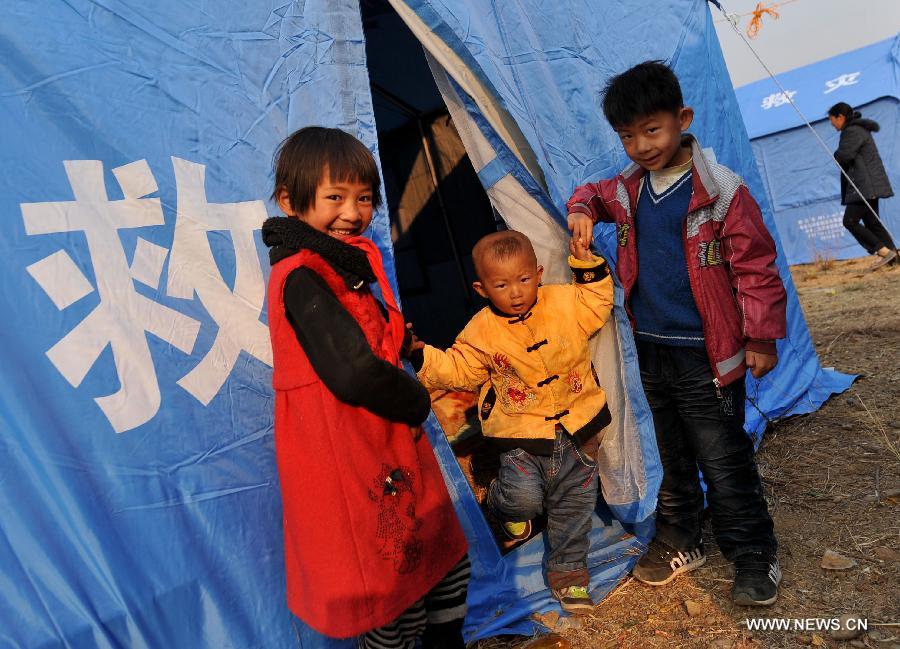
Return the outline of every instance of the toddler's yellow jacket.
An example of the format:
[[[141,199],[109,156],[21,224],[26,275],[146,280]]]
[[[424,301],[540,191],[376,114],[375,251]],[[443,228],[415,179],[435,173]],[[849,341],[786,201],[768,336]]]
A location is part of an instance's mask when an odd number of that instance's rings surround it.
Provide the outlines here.
[[[613,299],[613,283],[605,260],[595,256],[593,262],[585,262],[570,256],[569,263],[574,275],[574,284],[539,286],[535,305],[527,313],[513,317],[487,307],[473,317],[446,352],[426,344],[423,364],[417,376],[428,389],[479,391],[479,412],[483,434],[505,448],[523,448],[532,452],[552,453],[556,425],[560,424],[581,443],[593,437],[610,422],[610,414],[589,354],[588,341],[610,318]]]

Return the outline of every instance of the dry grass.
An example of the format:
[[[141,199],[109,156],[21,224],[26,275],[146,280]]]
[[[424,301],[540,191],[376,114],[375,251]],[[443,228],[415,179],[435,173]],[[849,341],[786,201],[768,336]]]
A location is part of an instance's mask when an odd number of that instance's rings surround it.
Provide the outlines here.
[[[815,268],[821,271],[828,271],[832,269],[835,263],[832,253],[825,252],[827,253],[817,252],[815,256],[814,264]]]

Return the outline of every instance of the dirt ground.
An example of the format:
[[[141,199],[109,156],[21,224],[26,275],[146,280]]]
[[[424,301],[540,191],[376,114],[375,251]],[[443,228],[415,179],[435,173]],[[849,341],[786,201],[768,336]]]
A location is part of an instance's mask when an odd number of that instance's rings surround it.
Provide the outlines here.
[[[842,262],[823,262],[791,268],[803,308],[823,366],[861,375],[849,392],[834,397],[815,413],[775,423],[768,429],[757,458],[780,545],[779,555],[784,575],[778,602],[769,608],[734,607],[729,599],[733,570],[719,553],[707,527],[705,540],[710,559],[705,566],[659,589],[646,586],[629,577],[597,607],[595,613],[555,633],[535,638],[494,638],[476,643],[477,649],[657,647],[717,648],[860,647],[900,649],[900,308],[900,266],[868,273],[869,258]],[[748,631],[747,617],[786,618],[835,618],[845,614],[868,620],[868,631],[851,640],[839,640],[829,631]],[[828,550],[839,554],[835,564],[845,568],[829,571],[820,566]]]

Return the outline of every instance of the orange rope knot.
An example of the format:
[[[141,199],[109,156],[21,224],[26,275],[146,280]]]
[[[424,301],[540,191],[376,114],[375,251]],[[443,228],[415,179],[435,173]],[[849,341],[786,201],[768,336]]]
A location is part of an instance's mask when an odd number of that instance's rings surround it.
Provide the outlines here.
[[[780,17],[775,8],[779,6],[777,3],[765,8],[760,1],[752,13],[752,18],[747,30],[747,35],[752,39],[756,38],[762,25],[762,18],[764,14],[769,14],[776,20]]]

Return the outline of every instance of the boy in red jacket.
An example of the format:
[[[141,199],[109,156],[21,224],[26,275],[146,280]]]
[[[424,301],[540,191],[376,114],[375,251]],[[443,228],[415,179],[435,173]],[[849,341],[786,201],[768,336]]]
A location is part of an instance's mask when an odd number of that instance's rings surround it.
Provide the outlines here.
[[[645,62],[613,78],[606,87],[603,110],[633,163],[615,178],[578,187],[567,204],[569,229],[587,245],[597,220],[617,225],[618,272],[634,329],[642,380],[653,416],[664,474],[658,497],[655,538],[634,569],[635,578],[659,586],[706,563],[700,527],[704,500],[698,478],[698,465],[704,476],[715,538],[725,557],[737,564],[732,596],[737,605],[769,605],[776,600],[781,575],[776,556],[777,545],[749,438],[744,431],[745,370],[761,378],[777,364],[775,340],[786,336],[786,295],[775,264],[775,245],[763,223],[759,208],[740,178],[724,166],[706,160],[696,139],[685,133],[694,117],[692,108],[684,106],[678,78],[661,62]]]
[[[263,226],[263,239],[270,248],[272,268],[268,290],[268,317],[274,355],[275,445],[283,502],[288,607],[315,632],[334,638],[349,638],[347,647],[407,647],[421,636],[423,648],[461,649],[469,566],[466,542],[430,444],[420,427],[430,411],[429,393],[398,365],[405,325],[388,284],[377,247],[363,235],[380,200],[380,181],[374,158],[362,143],[341,130],[310,127],[295,132],[281,146],[277,156],[274,197],[287,218],[269,218]],[[383,303],[369,289],[377,282]]]

